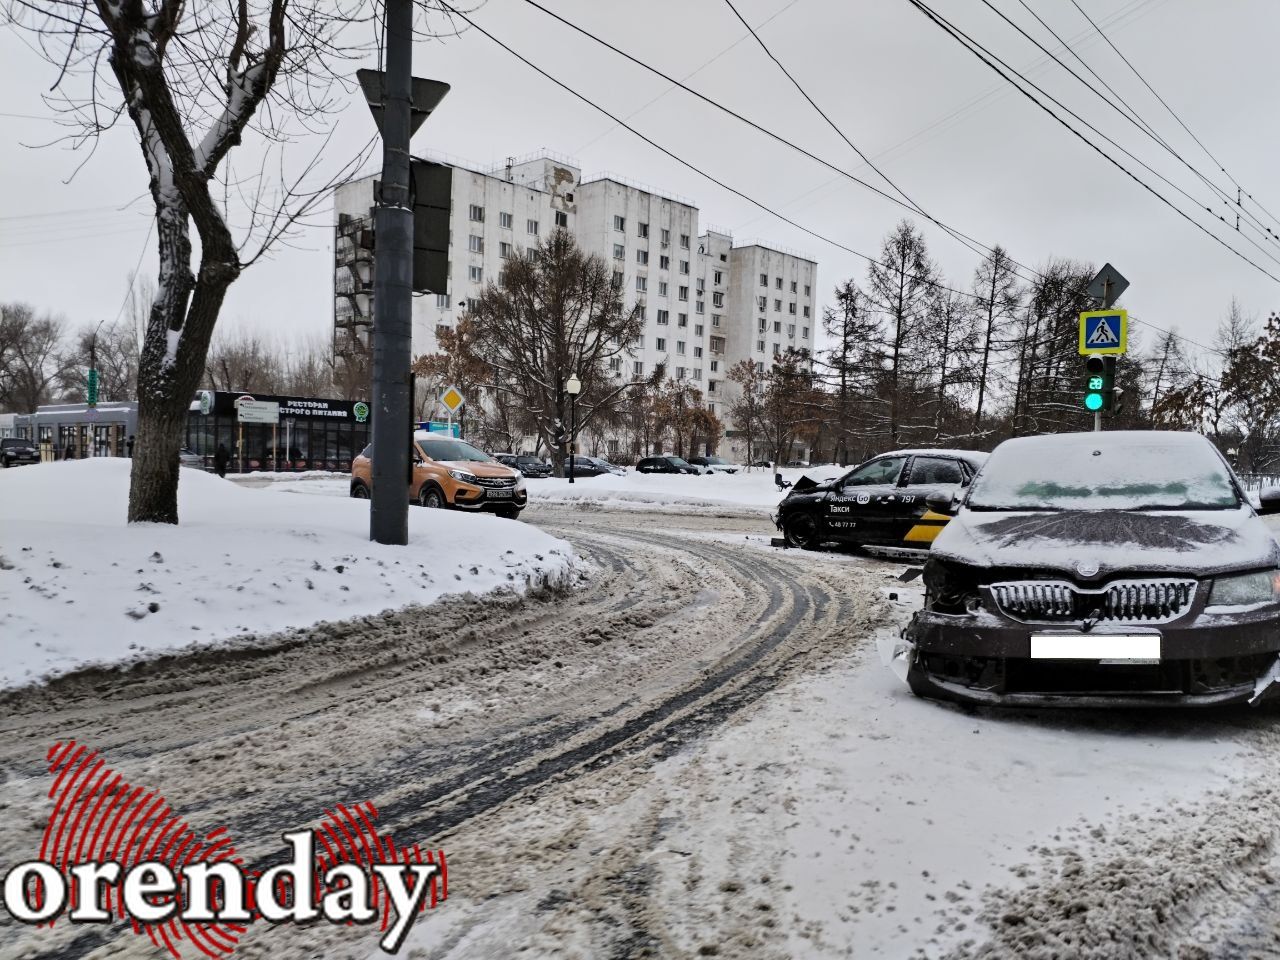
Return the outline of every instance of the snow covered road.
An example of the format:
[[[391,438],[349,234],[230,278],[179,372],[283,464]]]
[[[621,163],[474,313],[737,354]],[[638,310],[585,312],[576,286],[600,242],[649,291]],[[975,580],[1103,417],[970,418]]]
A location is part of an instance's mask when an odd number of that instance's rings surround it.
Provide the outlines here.
[[[876,657],[876,643],[909,617],[916,590],[897,581],[902,564],[768,549],[759,513],[628,512],[535,504],[526,520],[569,542],[599,568],[585,589],[450,603],[327,625],[232,651],[191,651],[123,673],[88,673],[0,697],[0,865],[32,855],[47,813],[44,751],[52,740],[74,737],[99,749],[131,780],[159,788],[196,825],[228,824],[250,861],[277,852],[280,832],[309,822],[336,803],[374,799],[398,841],[424,841],[449,853],[450,899],[416,926],[408,955],[424,957],[1227,957],[1275,954],[1280,917],[1267,872],[1280,808],[1280,743],[1271,713],[971,712],[914,700]],[[149,941],[122,930],[60,924],[49,931],[0,926],[0,957],[157,957]],[[243,958],[372,957],[380,954],[367,930],[254,926],[235,953]]]

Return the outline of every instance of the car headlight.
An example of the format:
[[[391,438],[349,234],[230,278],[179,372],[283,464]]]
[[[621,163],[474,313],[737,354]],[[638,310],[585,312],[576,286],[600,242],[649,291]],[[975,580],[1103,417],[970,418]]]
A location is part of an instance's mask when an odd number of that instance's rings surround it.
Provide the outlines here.
[[[450,469],[449,473],[451,477],[460,482],[474,485],[478,483],[478,478],[473,474],[462,470]]]
[[[525,481],[523,475],[522,475],[517,478],[515,489],[517,492],[521,492],[525,491],[526,487]]]
[[[1214,580],[1208,603],[1209,607],[1247,606],[1280,600],[1280,570],[1270,570],[1241,575],[1218,578]]]

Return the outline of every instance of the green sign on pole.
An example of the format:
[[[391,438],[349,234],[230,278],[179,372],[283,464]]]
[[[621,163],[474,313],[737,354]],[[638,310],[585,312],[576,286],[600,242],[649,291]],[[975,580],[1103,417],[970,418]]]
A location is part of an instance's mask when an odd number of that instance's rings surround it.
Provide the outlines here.
[[[88,372],[87,381],[87,402],[90,407],[96,406],[98,399],[99,375],[96,369],[90,368]]]

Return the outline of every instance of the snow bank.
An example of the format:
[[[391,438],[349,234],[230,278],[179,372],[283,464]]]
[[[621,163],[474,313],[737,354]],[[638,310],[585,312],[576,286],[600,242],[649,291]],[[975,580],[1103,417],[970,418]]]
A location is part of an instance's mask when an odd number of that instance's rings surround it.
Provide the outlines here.
[[[430,603],[450,594],[526,589],[535,584],[568,582],[577,564],[571,546],[524,523],[490,517],[410,509],[410,545],[390,548],[368,541],[368,501],[291,496],[268,490],[243,489],[201,471],[182,469],[179,490],[180,525],[126,524],[129,460],[104,458],[30,466],[0,472],[0,625],[4,654],[0,661],[0,688],[21,685],[84,666],[132,660],[164,651],[372,613],[404,605]]]
[[[643,504],[646,509],[695,505],[729,505],[773,511],[784,495],[776,488],[771,470],[759,469],[749,473],[692,475],[639,474],[630,469],[625,476],[609,475],[576,479],[572,486],[566,478],[529,479],[527,486],[531,500],[596,504],[611,507]],[[780,472],[791,483],[806,473],[816,480],[840,475],[847,468],[825,467],[786,469]]]

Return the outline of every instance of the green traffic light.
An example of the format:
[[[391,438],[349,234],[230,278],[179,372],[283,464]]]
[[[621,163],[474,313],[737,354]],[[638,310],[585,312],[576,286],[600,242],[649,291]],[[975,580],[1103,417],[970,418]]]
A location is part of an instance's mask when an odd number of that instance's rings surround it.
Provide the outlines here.
[[[1084,404],[1087,409],[1095,412],[1101,410],[1104,404],[1103,396],[1098,393],[1089,393],[1085,395]]]

